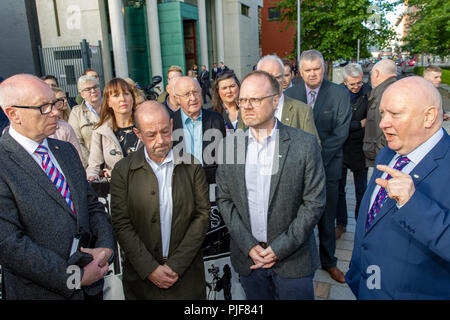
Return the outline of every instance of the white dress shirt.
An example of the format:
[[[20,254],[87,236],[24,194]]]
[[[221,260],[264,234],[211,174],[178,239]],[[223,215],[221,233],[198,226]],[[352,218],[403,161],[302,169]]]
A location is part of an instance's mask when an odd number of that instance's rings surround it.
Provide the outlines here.
[[[9,131],[10,136],[20,144],[39,166],[45,173],[45,169],[42,166],[42,159],[41,155],[40,155],[35,152],[39,145],[45,146],[48,150],[48,153],[50,157],[51,161],[59,171],[65,177],[64,173],[58,163],[49,146],[46,138],[39,144],[39,143],[22,135],[15,130],[11,125]]]
[[[163,162],[159,164],[149,158],[146,148],[144,146],[144,151],[146,160],[152,169],[156,176],[158,181],[159,197],[159,208],[160,214],[163,257],[164,258],[168,257],[170,243],[173,207],[172,192],[172,177],[174,168],[173,153],[171,149]]]
[[[262,145],[254,136],[250,127],[249,132],[249,136],[246,156],[245,171],[245,177],[250,220],[251,224],[251,231],[256,240],[260,242],[267,242],[267,217],[269,201],[270,188],[277,134],[277,120],[271,134],[264,139]]]
[[[277,108],[274,113],[274,115],[281,123],[282,119],[282,113],[284,102],[284,93],[282,93],[280,97],[279,102]]]
[[[408,174],[414,169],[417,164],[419,164],[422,159],[433,149],[436,144],[440,141],[444,134],[441,127],[437,132],[426,141],[411,152],[405,156],[411,160],[401,171],[402,172]],[[376,196],[381,187],[377,184],[371,196],[371,200],[369,210],[372,206]],[[391,168],[393,168],[398,158],[403,155],[396,153],[388,165]],[[381,177],[382,179],[386,179],[388,173],[384,172]],[[400,206],[397,207],[400,208]]]

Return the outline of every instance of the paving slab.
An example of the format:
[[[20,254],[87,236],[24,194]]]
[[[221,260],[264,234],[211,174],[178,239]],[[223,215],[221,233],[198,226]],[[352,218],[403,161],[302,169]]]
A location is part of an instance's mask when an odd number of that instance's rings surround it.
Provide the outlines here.
[[[328,300],[356,300],[355,296],[353,294],[348,286],[331,286]]]

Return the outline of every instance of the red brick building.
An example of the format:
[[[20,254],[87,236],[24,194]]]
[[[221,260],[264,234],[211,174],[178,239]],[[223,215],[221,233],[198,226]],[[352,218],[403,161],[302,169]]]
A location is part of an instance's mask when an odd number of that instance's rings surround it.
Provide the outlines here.
[[[275,53],[280,57],[283,58],[288,56],[294,48],[295,44],[296,26],[292,25],[286,29],[288,22],[281,22],[277,19],[280,15],[279,11],[275,9],[276,7],[275,3],[281,2],[279,0],[264,0],[261,12],[261,46],[262,56]]]

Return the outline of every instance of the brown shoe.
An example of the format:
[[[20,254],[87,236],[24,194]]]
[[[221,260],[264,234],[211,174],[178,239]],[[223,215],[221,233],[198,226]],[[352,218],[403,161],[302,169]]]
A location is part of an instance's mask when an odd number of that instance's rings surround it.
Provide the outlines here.
[[[335,267],[333,267],[326,270],[329,274],[330,274],[331,278],[338,282],[343,283],[347,282],[345,281],[345,277],[344,274],[339,268]]]
[[[339,225],[337,225],[335,229],[336,239],[337,241],[342,235],[342,234],[346,232],[346,227]]]

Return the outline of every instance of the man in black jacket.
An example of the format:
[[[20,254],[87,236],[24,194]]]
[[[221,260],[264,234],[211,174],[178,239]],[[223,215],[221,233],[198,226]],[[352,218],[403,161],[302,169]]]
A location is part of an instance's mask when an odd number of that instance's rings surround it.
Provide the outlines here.
[[[343,85],[348,89],[352,111],[352,118],[350,124],[349,136],[343,146],[343,152],[344,156],[343,161],[342,175],[339,184],[339,195],[336,213],[336,239],[339,239],[346,230],[347,220],[347,210],[345,189],[347,177],[347,170],[350,169],[353,173],[355,188],[356,199],[355,218],[357,220],[359,207],[367,185],[367,174],[368,170],[365,164],[365,157],[362,148],[363,144],[364,130],[366,120],[368,103],[368,95],[371,90],[370,86],[363,82],[363,71],[360,65],[355,63],[350,63],[345,66],[343,70]]]

